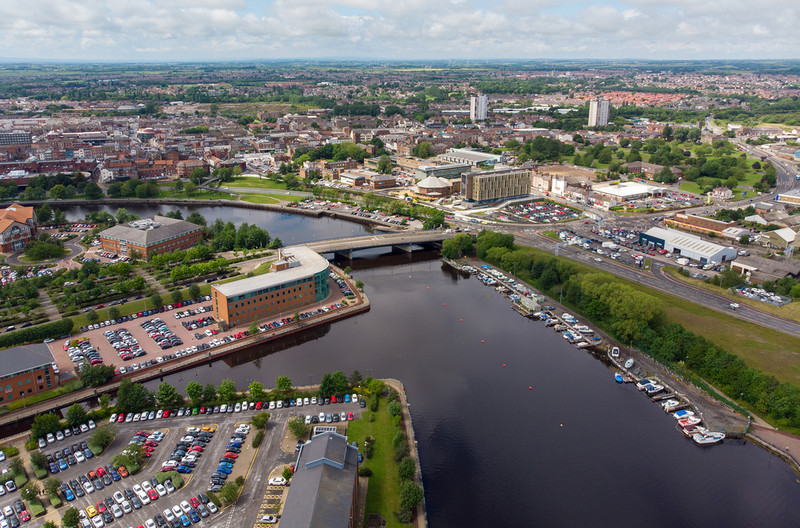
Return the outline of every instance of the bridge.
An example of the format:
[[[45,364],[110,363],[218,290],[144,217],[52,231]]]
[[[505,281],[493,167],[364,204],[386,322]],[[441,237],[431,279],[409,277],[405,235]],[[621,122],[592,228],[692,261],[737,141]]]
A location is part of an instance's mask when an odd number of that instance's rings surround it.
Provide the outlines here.
[[[454,237],[455,233],[437,230],[429,231],[403,232],[396,233],[380,234],[326,240],[307,244],[308,247],[321,254],[326,253],[334,253],[349,259],[352,258],[352,251],[382,247],[390,247],[402,251],[411,252],[414,245],[427,246],[436,245],[447,239]]]

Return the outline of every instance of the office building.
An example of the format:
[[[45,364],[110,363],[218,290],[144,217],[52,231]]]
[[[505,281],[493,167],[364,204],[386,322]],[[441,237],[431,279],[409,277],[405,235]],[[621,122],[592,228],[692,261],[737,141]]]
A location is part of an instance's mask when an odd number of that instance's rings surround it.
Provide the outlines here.
[[[494,170],[469,172],[462,175],[461,184],[461,191],[463,199],[473,202],[488,202],[530,195],[532,175],[530,169],[518,168],[509,168]]]
[[[330,295],[329,276],[329,263],[324,257],[305,246],[295,246],[279,250],[278,259],[272,263],[271,272],[223,284],[213,284],[211,288],[212,304],[215,318],[230,327],[241,325],[249,325],[262,319],[285,313],[292,315],[303,307],[323,300]]]
[[[39,343],[0,350],[0,404],[4,404],[26,396],[49,390],[59,386],[58,371],[54,358],[47,345]]]
[[[471,96],[470,101],[470,118],[473,122],[486,120],[488,115],[488,97],[485,95],[477,95],[475,96]]]
[[[462,174],[472,169],[470,164],[452,163],[451,164],[441,165],[424,165],[414,168],[414,177],[418,180],[423,180],[432,176],[439,178],[449,179],[460,178]]]
[[[34,208],[23,206],[15,203],[4,209],[0,209],[0,252],[5,253],[10,253],[24,249],[25,245],[32,239],[36,237],[37,231],[37,224],[34,213]]]
[[[610,104],[608,100],[600,99],[593,99],[590,101],[589,112],[589,116],[588,127],[602,127],[608,125]]]
[[[202,239],[202,226],[190,222],[156,215],[152,217],[117,225],[103,231],[99,235],[100,242],[103,250],[125,256],[131,256],[134,251],[142,258],[146,259],[153,255],[188,249],[199,243]]]

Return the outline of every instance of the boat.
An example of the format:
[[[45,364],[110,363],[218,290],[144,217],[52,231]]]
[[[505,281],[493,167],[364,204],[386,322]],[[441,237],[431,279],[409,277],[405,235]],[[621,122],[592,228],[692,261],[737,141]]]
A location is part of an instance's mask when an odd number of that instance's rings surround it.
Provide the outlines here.
[[[634,362],[633,358],[629,358],[625,363],[624,366],[626,369],[630,369],[633,367],[634,363]]]
[[[590,347],[592,346],[591,343],[585,342],[586,341],[582,341],[577,343],[576,342],[576,347],[581,349]]]
[[[682,427],[690,426],[699,424],[702,420],[698,417],[694,416],[691,416],[684,419],[678,420],[678,424]]]
[[[694,412],[687,410],[679,410],[672,414],[678,420],[684,419],[694,415]]]
[[[649,385],[653,385],[651,384],[657,383],[657,380],[651,380],[647,378],[644,378],[638,382],[637,383],[637,387],[639,390],[643,390]]]
[[[674,410],[681,405],[681,401],[674,399],[669,399],[661,403],[662,408],[667,412],[670,412]]]
[[[618,359],[620,354],[619,348],[617,347],[612,347],[611,351],[611,355],[614,359]]]
[[[703,434],[709,431],[705,427],[698,425],[689,425],[685,427],[678,427],[681,431],[687,438],[691,438],[695,434],[699,434],[697,433]]]
[[[567,330],[568,327],[565,325],[561,324],[557,324],[552,328],[557,332],[561,332]]]
[[[617,383],[623,383],[624,381],[624,379],[621,374],[617,372],[614,376]]]
[[[644,391],[649,395],[653,395],[665,389],[663,385],[656,384],[652,384],[645,387]]]
[[[719,432],[706,432],[704,433],[696,433],[692,435],[692,438],[695,443],[702,446],[712,445],[721,442],[725,437],[725,433]]]

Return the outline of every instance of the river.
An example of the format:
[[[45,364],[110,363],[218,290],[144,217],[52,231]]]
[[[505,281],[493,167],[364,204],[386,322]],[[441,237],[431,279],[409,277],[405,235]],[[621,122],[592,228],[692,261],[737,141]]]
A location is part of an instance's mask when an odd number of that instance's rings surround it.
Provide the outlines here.
[[[363,280],[373,308],[368,313],[268,346],[250,349],[226,359],[165,378],[182,391],[188,381],[217,382],[229,376],[241,389],[255,379],[270,387],[278,375],[288,375],[297,384],[318,383],[325,372],[360,370],[364,375],[399,378],[406,386],[419,446],[430,526],[434,528],[466,525],[514,526],[787,526],[800,524],[800,485],[794,472],[780,459],[752,445],[734,439],[709,448],[699,448],[675,430],[675,420],[630,385],[616,384],[607,366],[587,352],[578,350],[541,323],[524,319],[511,310],[507,300],[474,279],[466,279],[445,267],[430,252],[411,257],[406,255],[382,256],[354,262],[354,277]],[[294,240],[305,241],[322,223],[335,224],[316,233],[321,239],[344,235],[339,232],[323,237],[322,232],[351,229],[340,222],[300,218],[294,221]],[[225,209],[226,220],[256,212]],[[285,239],[271,218],[263,227]]]

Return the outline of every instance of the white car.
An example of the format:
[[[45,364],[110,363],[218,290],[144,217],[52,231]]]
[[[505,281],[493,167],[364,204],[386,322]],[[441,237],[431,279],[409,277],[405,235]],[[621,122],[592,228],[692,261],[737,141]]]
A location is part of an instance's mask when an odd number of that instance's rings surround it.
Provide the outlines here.
[[[106,525],[105,524],[102,515],[97,515],[93,517],[92,517],[91,521],[93,526],[96,528],[101,528]]]
[[[125,500],[120,505],[122,509],[125,514],[129,514],[132,513],[133,509],[129,501]]]
[[[57,431],[55,436],[57,441],[61,441],[65,439],[63,432],[59,431]]]
[[[196,427],[189,427],[185,429],[186,433],[191,434],[199,433],[200,432],[200,428]]]
[[[311,403],[312,405],[316,405],[317,403],[317,397],[315,396],[314,395],[311,399]]]
[[[304,397],[306,398],[303,398],[303,404],[307,406],[310,405],[310,399],[308,397]]]
[[[180,507],[183,512],[183,513],[188,514],[191,509],[191,507],[187,500],[186,502],[185,500],[180,503]]]
[[[305,420],[305,424],[308,425],[312,423],[312,416],[310,415],[306,415]]]
[[[358,395],[355,393],[353,393],[351,397],[351,401],[354,403],[358,403]]]
[[[80,431],[83,433],[88,432],[90,429],[88,424],[81,424],[80,427]]]
[[[240,403],[237,402],[235,405],[234,410],[234,412],[241,412],[241,407]]]
[[[148,481],[144,481],[141,486],[142,490],[146,492],[148,492],[153,489],[151,483]]]
[[[156,414],[156,419],[161,419],[163,416],[163,410],[159,409]]]
[[[84,489],[87,494],[91,494],[95,492],[95,490],[93,486],[90,482],[84,482],[82,485]]]
[[[125,499],[123,495],[120,491],[115,491],[112,496],[112,497],[117,504],[121,504]]]
[[[183,513],[181,509],[178,505],[176,505],[172,507],[172,511],[176,517],[180,517]]]
[[[301,398],[297,398],[296,402],[296,406],[298,407],[302,407],[303,405],[303,400]]]
[[[161,484],[160,484],[155,487],[155,488],[158,494],[162,497],[166,495],[167,493],[166,488]]]
[[[280,477],[274,477],[269,479],[269,485],[274,486],[285,486],[287,482],[286,478]]]
[[[277,520],[276,516],[272,515],[264,515],[260,517],[259,521],[260,523],[273,524],[277,522]]]
[[[141,486],[137,484],[136,483],[133,487],[133,490],[137,495],[143,492],[143,490]]]
[[[166,509],[161,513],[163,513],[163,517],[170,523],[176,519],[174,514],[173,513],[170,509]]]
[[[227,412],[227,408],[228,408],[227,404],[222,404],[220,408],[220,412],[223,413]]]
[[[147,519],[145,522],[145,524],[146,528],[157,528],[157,526],[153,519]]]
[[[75,458],[78,463],[82,463],[86,461],[86,459],[84,455],[81,451],[76,451],[74,454]]]
[[[218,508],[217,507],[213,502],[209,502],[206,506],[211,513],[216,513],[218,512]]]
[[[276,407],[276,402],[274,400],[269,402],[269,410],[274,410]]]
[[[119,505],[117,504],[112,504],[111,508],[110,508],[112,513],[115,518],[120,518],[123,516],[123,512]]]
[[[38,445],[39,449],[42,449],[47,447],[47,443],[46,439],[42,438],[39,438],[38,441]]]
[[[320,412],[318,416],[320,423],[324,423],[325,419],[325,414],[324,412]]]

